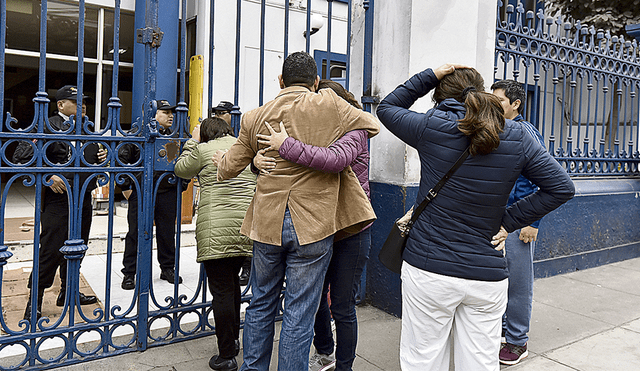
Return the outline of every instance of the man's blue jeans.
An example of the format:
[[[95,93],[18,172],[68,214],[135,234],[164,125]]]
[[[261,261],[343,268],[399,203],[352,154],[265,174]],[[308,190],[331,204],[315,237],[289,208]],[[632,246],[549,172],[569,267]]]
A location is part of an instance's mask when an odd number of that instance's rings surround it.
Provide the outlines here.
[[[533,268],[533,255],[535,247],[535,242],[525,243],[519,240],[520,230],[516,230],[508,235],[505,246],[507,265],[509,272],[508,297],[507,307],[503,320],[503,328],[505,331],[505,338],[506,342],[514,345],[523,346],[528,340],[527,334],[529,330],[532,306],[533,288],[534,275]]]
[[[369,228],[357,234],[339,241],[335,242],[333,253],[325,279],[319,308],[315,318],[315,335],[313,343],[318,353],[325,354],[331,354],[334,350],[334,342],[331,324],[332,315],[336,325],[336,341],[337,345],[335,349],[336,371],[347,371],[352,370],[356,350],[358,330],[355,303],[356,290],[369,255],[371,243],[371,233]],[[330,285],[331,305],[329,309],[327,297]]]
[[[320,295],[326,272],[332,253],[333,235],[315,243],[304,245],[299,244],[288,208],[285,213],[282,234],[282,246],[254,242],[251,283],[253,297],[246,311],[243,335],[243,364],[240,371],[265,371],[269,369],[275,331],[275,319],[280,307],[280,294],[286,275],[286,288],[284,296],[284,312],[278,352],[278,371],[308,371],[309,352],[313,334],[314,318],[319,305]]]

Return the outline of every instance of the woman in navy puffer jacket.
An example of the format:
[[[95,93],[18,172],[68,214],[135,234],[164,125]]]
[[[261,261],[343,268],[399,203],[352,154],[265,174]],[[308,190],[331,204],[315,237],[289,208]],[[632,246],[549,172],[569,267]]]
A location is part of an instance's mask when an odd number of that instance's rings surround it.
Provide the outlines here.
[[[419,217],[410,233],[403,257],[402,278],[402,327],[400,358],[402,370],[448,370],[451,336],[454,344],[454,361],[456,370],[499,370],[500,321],[506,307],[508,270],[501,248],[506,234],[534,222],[573,197],[574,187],[565,170],[519,125],[510,120],[504,120],[500,102],[495,96],[484,92],[484,81],[476,70],[464,66],[447,64],[434,70],[428,69],[415,75],[388,95],[378,106],[377,115],[385,126],[400,139],[417,150],[421,161],[421,177],[416,207],[427,193],[451,167],[468,145],[471,154]],[[520,173],[540,187],[537,192],[506,208],[510,192]],[[433,90],[436,106],[425,113],[408,110],[415,101]]]

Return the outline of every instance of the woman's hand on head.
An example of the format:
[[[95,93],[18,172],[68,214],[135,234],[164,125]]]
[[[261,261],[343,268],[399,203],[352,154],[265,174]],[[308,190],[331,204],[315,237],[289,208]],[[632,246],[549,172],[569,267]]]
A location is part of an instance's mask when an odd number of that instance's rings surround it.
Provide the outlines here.
[[[285,139],[289,137],[288,133],[287,133],[283,122],[280,122],[280,132],[275,132],[275,131],[268,122],[265,121],[265,125],[266,125],[271,135],[258,134],[256,135],[258,139],[258,143],[264,145],[269,146],[264,150],[279,150],[280,146],[281,146]]]
[[[433,70],[434,73],[437,79],[440,80],[445,76],[454,72],[456,69],[471,68],[471,67],[462,64],[452,63],[447,63]]]

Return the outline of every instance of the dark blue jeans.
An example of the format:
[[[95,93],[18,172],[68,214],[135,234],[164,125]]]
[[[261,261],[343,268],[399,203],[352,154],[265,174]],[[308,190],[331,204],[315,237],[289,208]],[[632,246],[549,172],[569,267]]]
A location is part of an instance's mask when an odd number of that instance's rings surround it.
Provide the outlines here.
[[[313,343],[318,353],[325,354],[331,354],[334,349],[334,342],[331,327],[331,315],[336,323],[336,371],[344,371],[351,370],[355,357],[358,330],[355,306],[355,295],[365,264],[368,259],[371,242],[370,228],[357,234],[334,243],[334,251],[327,272],[323,288],[320,305],[316,316],[314,328],[315,334]],[[331,306],[329,309],[327,297],[330,286]]]
[[[269,368],[275,332],[275,319],[279,309],[281,291],[286,275],[286,286],[278,355],[278,371],[295,371],[308,369],[309,352],[313,333],[313,320],[319,304],[322,285],[332,252],[333,235],[314,243],[300,245],[287,207],[283,223],[281,246],[261,243],[254,240],[252,268],[250,282],[253,296],[246,311],[243,335],[243,362],[240,371],[267,371]]]

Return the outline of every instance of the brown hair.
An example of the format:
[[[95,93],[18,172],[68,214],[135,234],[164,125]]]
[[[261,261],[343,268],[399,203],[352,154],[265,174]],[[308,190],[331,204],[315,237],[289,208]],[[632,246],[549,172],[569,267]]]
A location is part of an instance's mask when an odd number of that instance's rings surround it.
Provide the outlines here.
[[[211,118],[207,118],[202,121],[200,125],[200,130],[201,144],[221,137],[225,135],[229,135],[234,136],[233,131],[229,125],[226,121],[218,117]]]
[[[318,90],[323,89],[327,89],[325,88],[331,89],[339,96],[355,107],[362,110],[362,107],[352,94],[348,91],[339,83],[332,80],[326,79],[321,79],[318,85]]]
[[[433,100],[438,104],[448,98],[452,98],[465,105],[466,115],[458,124],[458,129],[470,138],[470,155],[479,154],[483,155],[488,154],[497,148],[500,143],[499,134],[503,132],[505,123],[504,111],[498,98],[492,94],[484,92],[484,81],[481,75],[473,68],[457,69],[452,73],[443,77],[434,91]]]

